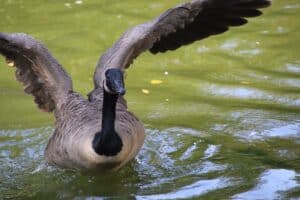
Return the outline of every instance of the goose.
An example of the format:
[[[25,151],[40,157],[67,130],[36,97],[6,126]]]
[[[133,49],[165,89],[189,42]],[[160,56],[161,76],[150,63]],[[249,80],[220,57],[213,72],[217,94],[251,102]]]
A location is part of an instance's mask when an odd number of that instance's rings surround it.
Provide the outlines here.
[[[124,72],[141,53],[148,51],[153,54],[162,53],[171,50],[175,50],[183,46],[208,37],[226,32],[232,26],[240,26],[247,23],[247,18],[262,15],[261,9],[267,7],[271,4],[271,0],[194,0],[171,8],[153,20],[136,26],[125,32],[117,42],[100,57],[94,73],[94,86],[87,99],[73,90],[72,81],[68,74],[42,43],[31,36],[23,33],[0,33],[0,54],[4,56],[8,65],[16,68],[16,79],[22,83],[25,92],[32,95],[36,104],[41,110],[54,113],[55,119],[55,127],[54,132],[50,138],[45,150],[45,159],[48,164],[64,168],[87,169],[102,171],[107,170],[117,170],[134,158],[142,147],[145,137],[145,130],[142,122],[132,113],[127,110],[127,104],[125,98]]]

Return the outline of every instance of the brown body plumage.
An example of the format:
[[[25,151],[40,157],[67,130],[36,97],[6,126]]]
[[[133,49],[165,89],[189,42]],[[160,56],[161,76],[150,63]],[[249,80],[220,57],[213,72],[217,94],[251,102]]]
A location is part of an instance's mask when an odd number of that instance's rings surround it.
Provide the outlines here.
[[[81,96],[75,93],[70,93],[66,99],[66,101],[60,110],[55,112],[56,122],[55,126],[56,128],[55,132],[50,139],[45,152],[47,162],[69,168],[78,168],[115,169],[120,167],[135,156],[138,152],[142,145],[144,140],[144,128],[142,122],[140,121],[131,113],[127,109],[126,101],[121,97],[118,99],[116,111],[116,121],[115,126],[122,139],[123,147],[117,156],[110,157],[98,155],[93,149],[91,145],[94,136],[97,131],[101,130],[101,115],[98,113],[102,113],[102,97],[103,93],[100,89],[99,92],[94,100],[88,101]]]
[[[88,100],[73,91],[71,79],[61,66],[43,45],[28,35],[19,33],[15,34],[0,33],[0,53],[5,56],[8,63],[15,66],[17,80],[23,83],[25,92],[33,95],[39,108],[48,112],[54,111],[56,120],[54,133],[50,139],[45,152],[46,159],[48,163],[70,168],[107,169],[117,169],[134,157],[142,146],[144,139],[144,126],[132,113],[128,112],[126,102],[123,97],[124,91],[122,87],[123,78],[119,76],[128,68],[135,58],[143,52],[149,50],[152,54],[176,49],[212,35],[220,34],[228,30],[230,26],[240,26],[247,23],[246,17],[255,17],[261,15],[260,9],[270,5],[270,0],[194,0],[170,9],[154,20],[137,26],[127,31],[101,58],[96,68],[94,76],[94,89],[89,95]],[[120,77],[115,82],[113,76]],[[105,97],[115,102],[105,101]],[[107,117],[103,117],[105,112]]]

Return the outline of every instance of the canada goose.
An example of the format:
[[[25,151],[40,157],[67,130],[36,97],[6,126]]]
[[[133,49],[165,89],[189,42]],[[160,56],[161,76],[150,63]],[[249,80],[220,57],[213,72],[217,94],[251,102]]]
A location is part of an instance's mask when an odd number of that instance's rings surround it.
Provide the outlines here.
[[[62,67],[42,44],[30,36],[22,33],[0,33],[0,53],[5,57],[9,66],[15,66],[17,80],[23,83],[25,92],[34,96],[35,102],[40,109],[49,112],[54,111],[55,119],[55,130],[49,141],[45,151],[45,156],[47,163],[67,168],[108,169],[117,169],[136,156],[143,143],[145,132],[143,125],[132,113],[128,112],[126,102],[123,96],[125,92],[123,73],[138,55],[147,50],[154,54],[176,49],[183,46],[205,38],[209,36],[222,33],[228,30],[230,26],[240,26],[247,23],[246,17],[255,17],[261,15],[260,9],[270,5],[271,0],[194,0],[168,10],[157,18],[149,22],[134,27],[127,31],[100,59],[94,74],[94,88],[89,94],[87,100],[73,90],[71,79]]]

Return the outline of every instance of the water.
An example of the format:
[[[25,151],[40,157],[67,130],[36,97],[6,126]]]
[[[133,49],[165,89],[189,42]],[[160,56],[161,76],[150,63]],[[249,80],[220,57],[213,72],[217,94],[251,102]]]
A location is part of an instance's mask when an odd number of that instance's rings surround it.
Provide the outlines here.
[[[126,96],[130,110],[137,114],[145,123],[147,136],[144,146],[136,159],[117,172],[105,174],[65,170],[45,166],[43,154],[47,141],[53,130],[53,116],[36,110],[31,97],[24,94],[19,83],[15,81],[13,70],[0,59],[0,199],[136,199],[140,200],[159,199],[300,199],[300,38],[299,29],[300,5],[298,0],[274,1],[273,6],[265,11],[265,15],[254,20],[244,28],[236,28],[225,34],[202,41],[176,51],[154,56],[148,53],[142,55],[128,71],[126,81],[128,92]],[[62,63],[73,78],[74,86],[79,93],[86,95],[92,88],[92,74],[100,54],[106,49],[129,27],[153,18],[166,9],[180,2],[179,0],[165,1],[139,1],[135,0],[123,1],[94,0],[72,1],[22,1],[0,0],[0,23],[1,31],[10,32],[25,32],[33,35],[43,41],[58,60]],[[161,80],[162,84],[151,84],[151,80]],[[148,94],[142,93],[143,88]]]

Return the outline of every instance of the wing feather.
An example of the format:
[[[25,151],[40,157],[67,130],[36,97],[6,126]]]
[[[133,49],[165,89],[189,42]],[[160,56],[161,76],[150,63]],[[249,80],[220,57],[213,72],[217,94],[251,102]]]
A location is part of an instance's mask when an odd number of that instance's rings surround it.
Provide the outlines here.
[[[123,70],[129,67],[133,60],[143,52],[148,50],[154,54],[171,50],[175,50],[183,46],[208,37],[214,35],[220,34],[228,31],[231,26],[241,26],[247,23],[247,17],[255,17],[262,14],[259,9],[269,6],[272,0],[194,0],[175,7],[168,10],[152,21],[136,26],[124,33],[120,39],[101,57],[96,68],[94,78],[95,88],[101,87],[104,77],[104,72],[109,68],[119,68]]]
[[[16,66],[16,79],[21,82],[25,93],[30,94],[34,96],[34,100],[40,109],[49,112],[53,111],[57,106],[65,97],[68,92],[72,90],[72,83],[71,79],[58,62],[52,56],[43,44],[42,44],[30,36],[22,33],[6,34],[8,33],[0,33],[0,52],[6,59],[9,64]]]

